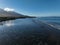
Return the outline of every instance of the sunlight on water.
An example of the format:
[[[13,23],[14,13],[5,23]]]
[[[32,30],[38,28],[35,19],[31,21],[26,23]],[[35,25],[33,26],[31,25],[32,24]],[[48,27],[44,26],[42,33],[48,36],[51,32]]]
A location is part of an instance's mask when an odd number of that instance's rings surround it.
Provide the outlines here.
[[[8,26],[12,26],[14,24],[10,23],[8,23],[4,25]]]
[[[5,22],[5,24],[3,25],[8,26],[13,26],[15,24],[11,22],[13,21],[8,21],[10,22]]]

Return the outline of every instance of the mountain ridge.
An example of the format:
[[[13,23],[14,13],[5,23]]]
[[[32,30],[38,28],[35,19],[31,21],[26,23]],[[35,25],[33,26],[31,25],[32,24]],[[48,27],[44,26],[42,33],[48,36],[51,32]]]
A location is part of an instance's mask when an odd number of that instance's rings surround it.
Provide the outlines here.
[[[18,13],[13,11],[6,11],[2,9],[0,9],[0,17],[19,17],[19,16],[23,17],[24,15]]]
[[[10,11],[6,11],[2,9],[0,9],[0,21],[10,20],[14,19],[23,18],[36,18],[34,17],[25,15],[17,13],[18,12]]]

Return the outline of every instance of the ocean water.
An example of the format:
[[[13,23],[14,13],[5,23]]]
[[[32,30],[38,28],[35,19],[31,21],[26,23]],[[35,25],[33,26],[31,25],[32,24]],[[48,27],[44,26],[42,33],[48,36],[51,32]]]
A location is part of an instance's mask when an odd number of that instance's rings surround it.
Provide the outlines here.
[[[52,26],[58,29],[60,29],[60,17],[48,17],[50,18],[46,17],[48,18],[38,18],[39,20],[51,25]]]
[[[60,27],[60,21],[59,21],[60,19],[57,18],[54,18],[52,19],[52,18],[48,18],[46,19],[46,18],[24,18],[24,19],[16,19],[16,20],[3,21],[3,22],[0,22],[0,45],[43,45],[44,44],[44,45],[56,45],[56,44],[58,45],[57,43],[59,43],[60,44],[59,42],[60,42],[60,30],[59,27]],[[59,41],[59,42],[58,41]]]
[[[27,23],[28,24],[30,22],[34,22],[31,20],[35,20],[42,21],[42,22],[54,25],[60,25],[60,18],[28,18],[24,19],[18,19],[14,20],[4,21],[0,23],[2,25],[3,24],[4,25],[6,23],[14,23],[14,25],[19,25],[21,23]]]
[[[39,20],[44,21],[50,23],[55,23],[60,24],[60,18],[54,18],[56,17],[52,18],[38,18]]]

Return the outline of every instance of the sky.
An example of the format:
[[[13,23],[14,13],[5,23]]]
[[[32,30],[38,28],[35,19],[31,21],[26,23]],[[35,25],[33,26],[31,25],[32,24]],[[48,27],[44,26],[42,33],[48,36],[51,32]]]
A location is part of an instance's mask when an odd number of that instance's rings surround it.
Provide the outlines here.
[[[0,8],[1,8],[8,11],[14,11],[24,15],[37,16],[39,17],[44,16],[60,16],[60,0],[0,0]]]

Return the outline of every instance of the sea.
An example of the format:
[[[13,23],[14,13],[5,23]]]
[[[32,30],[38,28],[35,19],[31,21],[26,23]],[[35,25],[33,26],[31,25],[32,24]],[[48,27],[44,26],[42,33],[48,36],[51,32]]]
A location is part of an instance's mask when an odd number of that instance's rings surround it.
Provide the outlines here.
[[[17,26],[19,26],[19,29],[20,27],[22,28],[21,26],[23,26],[24,25],[26,27],[26,26],[33,25],[33,26],[40,26],[40,25],[43,25],[42,23],[46,24],[46,25],[50,25],[52,27],[60,30],[60,17],[39,17],[39,18],[21,18],[21,19],[9,20],[9,21],[2,21],[2,22],[0,22],[0,29],[4,27],[5,28],[5,27],[12,27],[12,26],[18,28]],[[46,26],[44,25],[44,26]],[[32,28],[33,28],[33,27]]]
[[[54,39],[57,39],[58,41],[60,41],[60,18],[59,17],[21,18],[21,19],[9,20],[9,21],[2,21],[2,22],[0,22],[0,45],[24,45],[25,44],[25,45],[40,45],[41,42],[43,44],[43,42],[42,41],[45,41],[45,45],[48,45],[47,42],[46,42],[51,34],[53,37],[52,41],[56,41]],[[55,45],[55,43],[48,42],[52,45],[54,44]],[[34,43],[32,44],[32,42]],[[33,41],[33,40],[35,40]],[[56,37],[56,38],[55,38]],[[40,42],[39,41],[40,41]],[[38,42],[39,42],[39,43]],[[57,42],[56,42],[57,43]],[[38,43],[38,44],[37,44]]]

